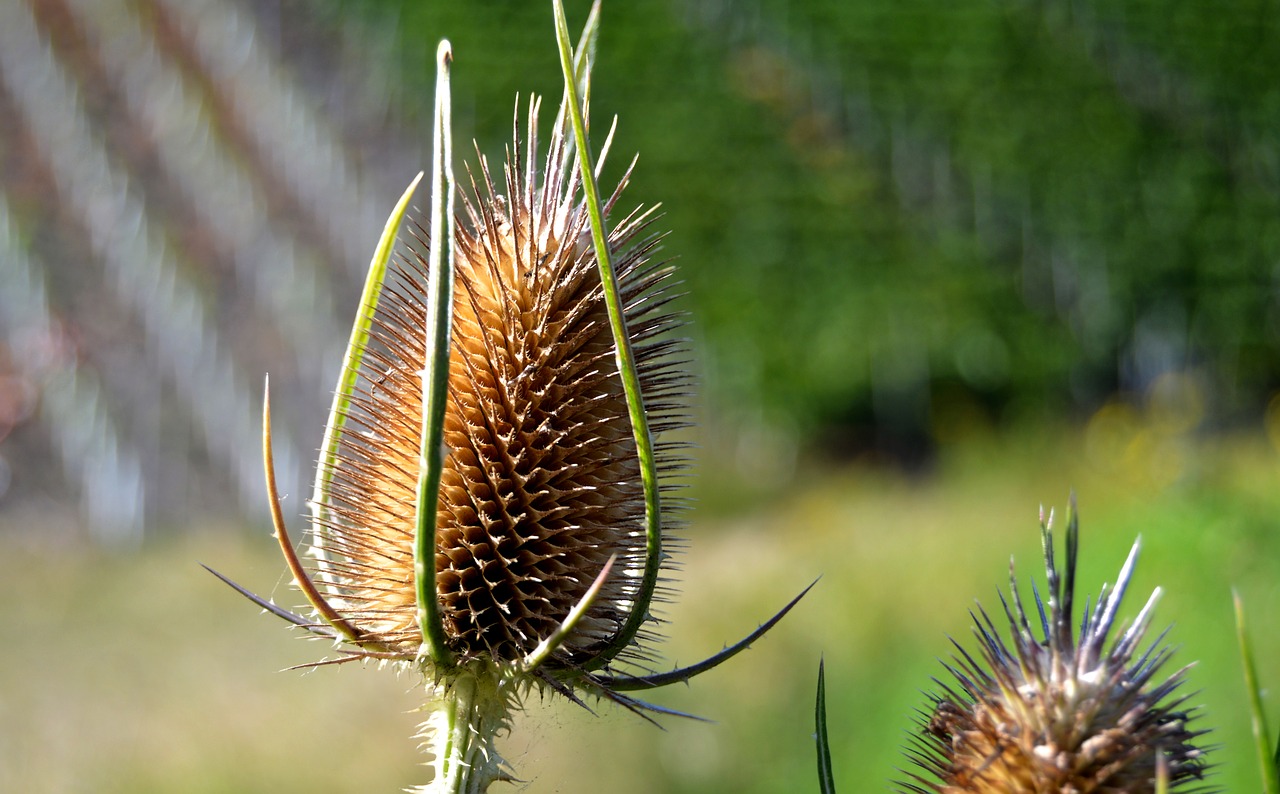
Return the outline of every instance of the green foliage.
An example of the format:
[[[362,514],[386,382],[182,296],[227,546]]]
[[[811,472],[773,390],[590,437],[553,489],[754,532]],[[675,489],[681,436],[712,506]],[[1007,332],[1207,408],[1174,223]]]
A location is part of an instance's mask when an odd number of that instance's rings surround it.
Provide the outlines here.
[[[875,425],[879,432],[924,440],[941,432],[939,415],[956,400],[990,419],[1069,406],[1091,409],[1116,390],[1142,391],[1162,372],[1193,370],[1206,382],[1220,417],[1257,408],[1280,377],[1280,311],[1272,263],[1280,256],[1280,167],[1263,132],[1280,124],[1280,39],[1264,3],[1239,0],[1170,14],[1158,3],[869,2],[760,0],[693,12],[670,2],[606,3],[596,118],[624,110],[617,149],[642,153],[634,198],[664,201],[702,343],[712,405],[732,419],[758,418],[812,437],[821,429]],[[555,95],[553,60],[537,4],[432,4],[391,0],[347,1],[341,10],[399,22],[394,62],[405,67],[404,105],[425,101],[430,43],[446,33],[475,65],[457,83],[461,119],[481,141],[503,140],[515,92]]]
[[[1277,768],[1280,764],[1280,749],[1274,756],[1271,747],[1271,738],[1264,710],[1262,688],[1257,675],[1254,654],[1246,623],[1243,603],[1238,593],[1233,593],[1238,641],[1244,672],[1245,685],[1249,700],[1249,707],[1260,775],[1264,794],[1277,794],[1280,790]]]
[[[827,727],[825,675],[825,663],[820,661],[818,677],[815,713],[815,737],[819,785],[819,791],[823,794],[835,794],[835,788],[830,751],[830,742]]]
[[[1144,556],[1133,583],[1134,592],[1165,589],[1158,617],[1173,624],[1174,666],[1196,662],[1186,685],[1212,734],[1215,786],[1234,793],[1261,789],[1228,592],[1235,585],[1250,610],[1250,635],[1259,661],[1278,658],[1280,631],[1268,600],[1280,578],[1280,536],[1273,530],[1280,507],[1273,452],[1256,440],[1205,443],[1192,450],[1200,473],[1171,486],[1129,477],[1079,437],[1041,428],[1034,434],[945,450],[935,477],[912,479],[865,467],[831,470],[737,518],[695,512],[679,598],[663,610],[677,630],[660,649],[659,667],[698,658],[747,631],[816,574],[825,574],[820,586],[761,642],[691,686],[664,689],[659,704],[705,716],[716,724],[668,719],[662,731],[608,704],[590,703],[600,716],[533,697],[503,750],[534,792],[662,792],[772,794],[815,791],[813,658],[826,658],[825,690],[835,785],[842,791],[881,791],[906,763],[900,750],[951,637],[966,637],[973,600],[991,601],[1006,583],[1011,553],[1022,571],[1035,568],[1040,550],[1034,527],[1037,503],[1058,504],[1068,484],[1076,485],[1090,533],[1079,577],[1094,586],[1113,577],[1136,531],[1143,534]],[[0,791],[227,792],[396,791],[422,779],[415,743],[407,738],[418,721],[416,680],[350,665],[305,673],[280,669],[317,660],[325,647],[286,635],[276,620],[247,620],[245,605],[192,561],[202,560],[247,573],[246,583],[289,607],[303,602],[281,574],[277,549],[259,533],[187,532],[124,557],[87,548],[27,542],[14,526],[0,533],[0,576],[16,595],[0,617],[0,629],[31,651],[0,654],[4,717],[0,722]]]

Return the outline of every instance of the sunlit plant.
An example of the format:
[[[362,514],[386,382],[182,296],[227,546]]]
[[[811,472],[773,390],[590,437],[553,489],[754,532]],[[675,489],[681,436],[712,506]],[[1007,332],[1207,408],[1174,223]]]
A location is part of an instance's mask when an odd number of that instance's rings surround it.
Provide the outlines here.
[[[668,307],[675,285],[671,266],[655,258],[661,238],[653,210],[638,209],[611,222],[627,177],[602,201],[585,116],[599,12],[594,6],[576,50],[571,49],[562,7],[555,3],[556,30],[566,89],[545,157],[538,151],[538,99],[530,99],[524,136],[518,124],[499,180],[483,156],[467,171],[469,190],[462,195],[464,223],[456,219],[449,95],[450,46],[439,46],[430,225],[417,228],[409,252],[392,263],[396,235],[418,181],[409,186],[391,215],[371,263],[324,436],[311,506],[312,570],[299,561],[281,513],[272,466],[269,397],[264,401],[264,454],[276,536],[293,577],[315,614],[302,616],[232,585],[272,613],[338,644],[339,656],[317,665],[371,658],[420,670],[430,697],[422,737],[435,773],[425,792],[481,792],[495,781],[512,779],[495,745],[529,691],[550,691],[585,706],[584,698],[603,698],[639,714],[674,713],[626,694],[688,679],[731,657],[769,629],[791,605],[739,643],[698,664],[664,673],[653,672],[654,604],[665,596],[662,568],[670,560],[678,503],[670,491],[686,460],[671,433],[688,425],[681,318]]]
[[[1209,791],[1202,785],[1209,766],[1199,739],[1206,732],[1190,726],[1197,710],[1178,692],[1188,668],[1162,673],[1172,654],[1163,632],[1149,643],[1146,639],[1161,592],[1157,587],[1132,622],[1117,619],[1136,564],[1140,545],[1136,541],[1113,586],[1104,585],[1095,603],[1078,608],[1076,593],[1079,529],[1074,500],[1067,521],[1064,567],[1057,565],[1051,518],[1040,517],[1047,593],[1033,585],[1034,616],[1027,614],[1011,561],[1009,598],[999,596],[1008,627],[1004,633],[980,606],[974,614],[977,654],[954,642],[957,654],[946,668],[953,682],[940,681],[907,752],[915,767],[898,790],[918,794],[1025,794],[1059,792],[1066,794],[1156,794],[1173,791]],[[825,707],[825,674],[820,665],[816,709],[819,791],[835,794]]]
[[[1161,591],[1157,588],[1132,622],[1118,623],[1118,613],[1136,564],[1140,545],[1136,541],[1112,588],[1105,585],[1091,608],[1087,600],[1077,615],[1076,584],[1080,533],[1074,504],[1067,519],[1065,566],[1058,568],[1050,519],[1040,519],[1047,584],[1046,598],[1033,586],[1036,626],[1027,614],[1011,564],[1009,600],[1000,595],[1010,637],[1006,640],[984,609],[978,608],[974,630],[979,646],[976,658],[957,643],[958,654],[947,667],[955,681],[934,695],[910,755],[924,773],[902,787],[912,792],[1109,792],[1131,794],[1161,790],[1182,790],[1203,780],[1207,760],[1196,739],[1205,732],[1190,727],[1195,711],[1177,694],[1187,667],[1164,676],[1160,673],[1172,654],[1162,634],[1149,644],[1145,641]]]

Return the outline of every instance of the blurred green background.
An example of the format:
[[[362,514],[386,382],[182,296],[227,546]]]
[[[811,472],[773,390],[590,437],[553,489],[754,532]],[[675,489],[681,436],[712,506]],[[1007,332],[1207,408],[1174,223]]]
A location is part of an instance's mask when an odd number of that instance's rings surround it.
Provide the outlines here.
[[[721,669],[653,700],[713,718],[715,725],[667,719],[662,731],[605,705],[598,716],[533,697],[506,750],[529,791],[814,792],[811,711],[818,658],[826,656],[833,757],[840,791],[883,790],[900,775],[901,749],[954,637],[965,643],[974,599],[994,608],[1013,554],[1023,581],[1041,577],[1035,512],[1078,493],[1083,516],[1083,591],[1097,595],[1139,533],[1145,545],[1127,615],[1154,586],[1166,589],[1158,614],[1189,673],[1225,791],[1258,790],[1229,597],[1236,586],[1250,611],[1265,685],[1280,682],[1280,270],[1280,41],[1276,3],[1020,2],[642,1],[605,4],[592,108],[597,130],[620,117],[606,182],[641,155],[623,205],[663,203],[666,248],[684,275],[699,388],[695,503],[664,652],[672,664],[693,661],[740,637],[820,574],[820,585],[771,635]],[[323,657],[197,568],[200,560],[283,602],[296,601],[263,529],[256,445],[257,378],[272,371],[290,515],[296,516],[359,277],[387,209],[426,156],[436,40],[453,41],[456,135],[496,161],[509,138],[517,95],[560,96],[549,6],[540,3],[300,2],[3,0],[0,4],[0,342],[0,628],[11,638],[0,658],[0,791],[73,792],[393,791],[423,780],[413,746],[415,681],[376,669],[277,670]],[[568,3],[573,26],[588,5]]]
[[[621,116],[614,173],[640,152],[632,200],[665,205],[672,253],[680,256],[713,403],[735,423],[765,423],[804,443],[844,454],[875,447],[911,457],[960,425],[1086,415],[1116,392],[1141,393],[1167,371],[1197,379],[1214,421],[1249,420],[1280,385],[1279,172],[1271,132],[1280,122],[1280,31],[1269,3],[1188,4],[1174,11],[1152,2],[759,2],[628,3],[607,9],[594,110],[599,123]],[[483,14],[465,4],[348,3],[375,19],[393,18],[410,102],[422,113],[430,93],[429,42],[446,33],[455,45],[462,125],[495,157],[511,123],[513,95],[533,91],[558,97],[547,54],[545,10],[535,3],[494,4]]]

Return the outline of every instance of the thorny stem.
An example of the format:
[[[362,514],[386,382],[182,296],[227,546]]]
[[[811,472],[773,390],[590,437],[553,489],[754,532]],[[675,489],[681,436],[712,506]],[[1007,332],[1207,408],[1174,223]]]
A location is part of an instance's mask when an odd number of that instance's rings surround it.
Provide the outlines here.
[[[446,684],[428,684],[437,699],[420,735],[424,740],[424,747],[432,757],[431,766],[435,772],[433,782],[418,790],[424,794],[483,794],[493,782],[513,780],[503,767],[503,761],[496,749],[496,739],[508,729],[508,700],[502,688],[500,673],[493,665],[485,664],[464,668]]]

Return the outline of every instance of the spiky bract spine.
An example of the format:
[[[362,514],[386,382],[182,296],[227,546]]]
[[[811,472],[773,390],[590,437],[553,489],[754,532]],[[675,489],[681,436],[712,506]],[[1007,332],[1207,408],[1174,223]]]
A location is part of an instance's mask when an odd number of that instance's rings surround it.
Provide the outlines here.
[[[1167,760],[1169,791],[1191,791],[1207,770],[1204,754],[1193,742],[1205,732],[1189,728],[1194,709],[1184,710],[1186,697],[1174,697],[1187,668],[1162,678],[1160,671],[1173,651],[1162,643],[1163,633],[1144,650],[1140,649],[1161,591],[1157,588],[1132,624],[1122,625],[1118,638],[1109,639],[1138,555],[1139,543],[1135,543],[1110,593],[1105,586],[1093,610],[1086,604],[1077,636],[1073,613],[1079,526],[1073,508],[1068,520],[1065,572],[1056,568],[1050,520],[1041,522],[1048,587],[1048,605],[1033,586],[1040,631],[1037,636],[1025,612],[1011,565],[1011,601],[1000,596],[1012,635],[1007,642],[981,607],[975,617],[979,659],[956,644],[959,654],[947,668],[957,683],[941,685],[908,753],[925,775],[911,774],[912,782],[900,784],[903,791],[942,794],[977,792],[984,794],[1142,794],[1156,791],[1158,758]]]
[[[500,190],[482,156],[464,205],[468,224],[458,224],[452,352],[445,423],[446,458],[437,511],[437,594],[450,649],[462,661],[485,658],[499,664],[516,663],[553,632],[580,600],[612,555],[618,558],[597,599],[544,669],[580,668],[620,631],[637,594],[645,559],[644,503],[640,472],[574,161],[561,131],[556,129],[541,175],[535,169],[537,101],[531,103],[526,155],[518,131],[507,158]],[[382,298],[335,460],[324,520],[312,529],[323,558],[331,602],[369,641],[413,655],[422,640],[415,615],[413,560],[414,506],[421,421],[428,235],[419,228],[414,253],[398,262]],[[653,213],[636,211],[614,226],[609,238],[648,416],[655,435],[684,427],[687,383],[677,356],[683,342],[670,336],[681,320],[667,308],[673,284],[671,268],[652,259],[660,237],[646,233]],[[670,444],[658,461],[660,475],[671,475],[683,464]],[[626,182],[625,176],[606,206],[612,210]],[[640,659],[644,651],[633,645],[622,658]],[[674,524],[664,509],[664,529]]]

